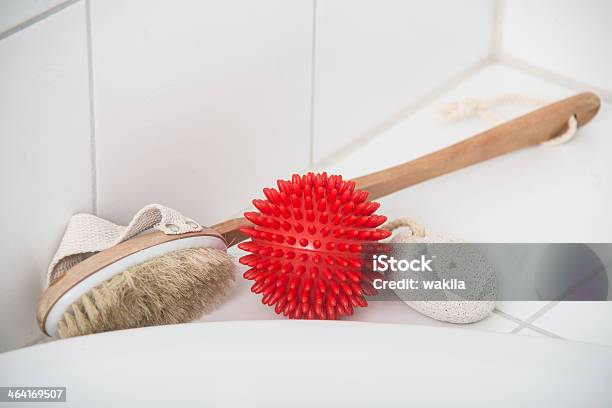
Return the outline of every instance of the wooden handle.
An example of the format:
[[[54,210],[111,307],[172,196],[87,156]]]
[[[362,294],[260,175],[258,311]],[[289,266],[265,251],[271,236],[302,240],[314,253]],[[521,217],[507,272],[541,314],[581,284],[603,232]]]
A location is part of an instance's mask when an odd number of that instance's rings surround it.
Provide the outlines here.
[[[235,218],[233,219],[227,220],[212,226],[213,229],[220,233],[228,245],[230,247],[239,243],[249,238],[246,234],[243,234],[240,230],[241,227],[252,226],[254,225],[249,221],[244,218]]]
[[[567,129],[569,117],[575,116],[579,127],[589,122],[596,114],[600,107],[600,98],[592,93],[586,92],[564,99],[502,124],[455,144],[412,161],[354,179],[357,188],[369,191],[368,198],[374,200],[435,177],[523,148],[539,144],[562,134]],[[226,240],[230,245],[234,245],[249,238],[239,231],[240,227],[253,225],[243,218],[236,218],[213,226]]]
[[[575,115],[578,126],[584,125],[594,117],[600,106],[600,99],[594,93],[582,93],[549,105],[485,131],[470,138],[443,149],[406,163],[354,179],[358,188],[369,191],[368,199],[377,199],[427,180],[522,148],[539,144],[562,134],[567,128],[570,117]]]

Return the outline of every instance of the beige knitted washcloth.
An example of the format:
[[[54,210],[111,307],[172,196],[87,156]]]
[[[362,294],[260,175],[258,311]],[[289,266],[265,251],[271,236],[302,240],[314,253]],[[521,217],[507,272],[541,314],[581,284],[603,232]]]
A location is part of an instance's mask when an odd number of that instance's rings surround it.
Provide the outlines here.
[[[202,226],[193,220],[172,209],[159,204],[152,204],[144,207],[135,215],[127,226],[121,226],[91,214],[80,213],[71,217],[63,237],[47,271],[47,286],[51,285],[68,270],[90,256],[105,249],[114,246],[143,232],[152,229],[160,231],[166,234],[180,234],[202,230]]]

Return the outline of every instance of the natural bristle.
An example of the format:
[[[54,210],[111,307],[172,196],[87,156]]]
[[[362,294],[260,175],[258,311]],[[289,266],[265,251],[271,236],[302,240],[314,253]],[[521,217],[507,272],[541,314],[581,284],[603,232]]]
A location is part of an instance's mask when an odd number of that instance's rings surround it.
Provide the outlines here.
[[[234,262],[226,252],[211,248],[195,248],[174,251],[133,266],[95,287],[73,304],[71,309],[64,314],[58,325],[59,336],[63,338],[114,330],[157,325],[184,323],[198,318],[202,315],[211,311],[228,290],[234,278]]]
[[[291,318],[332,319],[353,314],[354,308],[368,306],[363,294],[372,294],[371,277],[362,271],[361,253],[364,245],[386,238],[390,235],[389,231],[375,228],[386,222],[386,217],[374,214],[379,207],[378,203],[367,201],[368,192],[355,189],[355,183],[334,175],[308,173],[304,176],[294,175],[291,180],[278,180],[276,188],[266,188],[262,191],[267,199],[256,199],[252,202],[259,212],[246,212],[245,217],[255,226],[242,228],[242,232],[250,236],[252,240],[241,243],[238,247],[251,253],[239,259],[241,263],[251,268],[243,274],[245,278],[254,281],[250,291],[262,294],[262,302],[274,308],[275,312]]]

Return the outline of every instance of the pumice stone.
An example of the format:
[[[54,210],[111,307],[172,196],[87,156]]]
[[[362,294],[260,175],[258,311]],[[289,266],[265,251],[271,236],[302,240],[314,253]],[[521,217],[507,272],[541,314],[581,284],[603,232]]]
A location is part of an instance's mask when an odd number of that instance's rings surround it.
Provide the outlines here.
[[[463,296],[458,295],[456,291],[450,290],[420,291],[418,298],[424,300],[406,300],[406,292],[399,290],[395,290],[396,294],[407,304],[415,310],[435,320],[459,324],[464,324],[477,322],[489,316],[495,307],[496,285],[495,276],[491,268],[485,264],[479,265],[454,265],[464,259],[468,262],[466,256],[454,257],[437,253],[438,254],[428,254],[434,257],[435,270],[440,279],[444,279],[444,271],[452,271],[452,278],[448,281],[456,281],[458,277],[466,283],[467,291]],[[393,244],[404,243],[414,243],[431,244],[459,242],[440,235],[427,235],[424,231],[416,236],[410,228],[399,228],[389,242]],[[400,280],[405,277],[403,272],[393,272],[389,277],[394,280]],[[414,250],[432,251],[433,245],[414,246]],[[475,252],[469,259],[480,259]],[[462,249],[468,247],[461,245]]]

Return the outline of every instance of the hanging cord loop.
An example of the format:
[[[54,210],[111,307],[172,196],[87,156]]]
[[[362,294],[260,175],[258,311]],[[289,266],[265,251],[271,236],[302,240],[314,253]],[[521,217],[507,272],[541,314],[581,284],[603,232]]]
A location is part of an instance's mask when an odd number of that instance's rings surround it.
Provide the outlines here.
[[[505,104],[522,104],[545,105],[549,102],[546,99],[519,94],[502,94],[487,100],[474,98],[468,98],[458,101],[450,102],[441,110],[441,114],[449,120],[456,121],[471,117],[477,116],[494,125],[498,124],[504,121],[503,116],[493,110],[494,107]],[[561,135],[540,144],[547,146],[557,146],[569,142],[575,135],[577,131],[577,123],[576,116],[569,116],[567,129]]]
[[[413,236],[424,237],[427,235],[425,228],[424,228],[414,220],[410,218],[406,217],[401,217],[388,222],[381,227],[381,228],[389,231],[393,231],[398,228],[405,227],[409,228]]]

